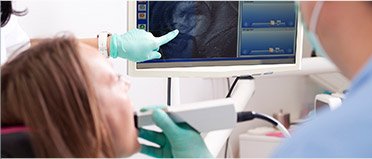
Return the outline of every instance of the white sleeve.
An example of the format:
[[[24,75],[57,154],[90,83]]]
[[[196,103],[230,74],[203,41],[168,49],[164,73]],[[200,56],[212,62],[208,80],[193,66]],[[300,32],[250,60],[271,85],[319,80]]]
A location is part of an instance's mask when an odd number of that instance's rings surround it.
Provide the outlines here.
[[[3,62],[4,64],[7,59],[6,53],[6,49],[4,39],[3,33],[1,33],[1,46],[0,44],[1,50],[1,64],[2,66]],[[3,32],[2,29],[1,27],[1,32]]]
[[[14,56],[20,52],[25,50],[29,48],[30,46],[30,40],[26,32],[22,29],[18,23],[18,20],[16,16],[12,15],[10,19],[7,24],[3,27],[1,29],[1,64],[3,64],[10,57],[14,55]]]

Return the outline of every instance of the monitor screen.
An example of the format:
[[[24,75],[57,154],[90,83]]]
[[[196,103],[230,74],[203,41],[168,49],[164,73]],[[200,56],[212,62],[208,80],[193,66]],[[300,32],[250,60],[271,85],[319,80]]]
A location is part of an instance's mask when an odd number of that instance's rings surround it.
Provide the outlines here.
[[[178,29],[179,33],[177,37],[168,43],[160,47],[159,51],[163,56],[159,59],[136,63],[136,69],[175,68],[201,67],[230,66],[242,66],[288,64],[296,64],[298,37],[298,23],[297,12],[293,1],[199,1],[136,1],[136,27],[150,32],[157,37],[161,36],[173,30]]]

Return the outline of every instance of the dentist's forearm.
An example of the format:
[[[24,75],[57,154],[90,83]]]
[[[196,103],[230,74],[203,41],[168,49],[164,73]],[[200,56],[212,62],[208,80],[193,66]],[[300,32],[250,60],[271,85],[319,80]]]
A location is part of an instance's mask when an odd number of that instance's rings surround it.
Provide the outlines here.
[[[81,42],[97,49],[98,49],[98,38],[85,38],[83,39],[79,39],[79,42]],[[39,38],[36,38],[34,39],[30,39],[30,43],[32,47],[33,46],[37,44],[44,39]],[[109,56],[110,54],[110,42],[111,38],[110,35],[107,39],[107,49]]]
[[[83,39],[79,39],[79,42],[85,43],[86,44],[97,49],[98,49],[98,38],[87,38]],[[108,55],[110,55],[110,44],[111,36],[110,36],[108,37],[107,38],[107,45],[106,43],[107,47]]]

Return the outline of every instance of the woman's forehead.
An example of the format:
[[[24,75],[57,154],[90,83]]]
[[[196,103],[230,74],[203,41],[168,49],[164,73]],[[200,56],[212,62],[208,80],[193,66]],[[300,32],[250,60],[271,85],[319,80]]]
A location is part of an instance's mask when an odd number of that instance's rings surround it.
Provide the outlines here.
[[[110,76],[113,74],[115,74],[115,72],[112,67],[112,65],[108,60],[108,59],[99,54],[98,50],[85,44],[82,44],[81,42],[80,47],[81,49],[80,54],[84,63],[87,65],[87,68],[95,78],[105,78],[106,76]]]

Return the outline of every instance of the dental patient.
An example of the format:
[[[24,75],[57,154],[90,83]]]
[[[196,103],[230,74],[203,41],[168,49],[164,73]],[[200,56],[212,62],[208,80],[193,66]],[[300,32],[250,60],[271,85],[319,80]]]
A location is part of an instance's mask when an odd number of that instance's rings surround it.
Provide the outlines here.
[[[137,131],[134,126],[132,104],[127,95],[129,87],[128,83],[116,74],[108,60],[99,54],[97,50],[84,44],[78,43],[74,37],[65,36],[46,40],[20,54],[1,66],[1,122],[2,126],[12,127],[21,125],[25,128],[31,144],[33,154],[28,157],[122,157],[129,156],[137,152],[140,146],[137,140]]]
[[[2,157],[126,157],[138,152],[140,147],[136,136],[159,145],[157,146],[141,144],[141,153],[155,157],[177,158],[182,157],[200,157],[207,158],[212,157],[199,133],[186,124],[177,124],[161,109],[153,109],[152,117],[155,123],[162,131],[158,132],[144,129],[140,129],[138,134],[135,127],[131,102],[127,95],[129,87],[128,83],[116,74],[108,60],[95,49],[87,45],[78,42],[74,37],[66,36],[46,40],[21,53],[1,66],[1,93]],[[19,134],[14,142],[14,134]],[[10,130],[18,132],[8,134]]]

